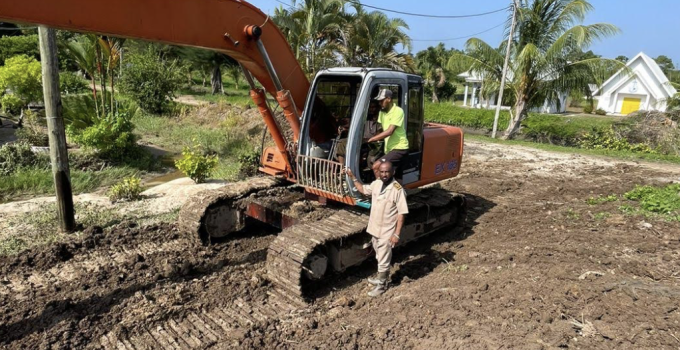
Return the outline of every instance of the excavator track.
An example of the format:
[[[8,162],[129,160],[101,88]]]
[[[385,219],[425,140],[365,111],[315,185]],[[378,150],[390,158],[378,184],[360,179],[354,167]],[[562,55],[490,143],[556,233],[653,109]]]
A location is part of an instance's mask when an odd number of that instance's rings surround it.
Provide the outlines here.
[[[353,242],[356,251],[356,238],[369,240],[369,235],[365,232],[368,222],[369,210],[351,209],[341,209],[329,216],[318,221],[301,223],[282,231],[270,245],[267,258],[268,277],[275,287],[272,293],[296,306],[304,307],[309,299],[311,281],[304,276],[309,270],[309,258],[330,244],[349,246],[346,242]],[[437,188],[430,188],[408,197],[409,213],[401,237],[407,236],[400,246],[442,228],[461,224],[465,219],[465,197],[460,194],[451,193]],[[361,261],[351,262],[356,266]]]
[[[209,243],[211,238],[224,236],[243,228],[245,217],[242,212],[240,200],[247,197],[253,193],[270,188],[284,185],[285,181],[270,176],[253,178],[230,184],[217,190],[210,190],[201,192],[189,199],[179,212],[178,224],[181,231],[199,238],[204,243]]]

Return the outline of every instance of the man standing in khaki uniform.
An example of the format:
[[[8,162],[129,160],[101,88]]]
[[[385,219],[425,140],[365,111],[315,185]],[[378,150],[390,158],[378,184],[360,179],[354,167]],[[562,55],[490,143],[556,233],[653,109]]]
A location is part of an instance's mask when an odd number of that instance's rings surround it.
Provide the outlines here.
[[[371,208],[367,232],[372,235],[372,243],[378,263],[378,273],[377,278],[369,278],[368,282],[376,287],[367,294],[372,297],[380,296],[386,291],[388,284],[389,272],[392,254],[392,249],[399,241],[401,229],[403,225],[405,216],[408,212],[405,192],[401,185],[394,179],[394,169],[392,163],[386,160],[381,160],[382,162],[379,167],[379,173],[380,179],[374,181],[368,186],[363,186],[352,173],[350,169],[346,169],[346,173],[352,180],[357,189],[363,194],[371,197]]]

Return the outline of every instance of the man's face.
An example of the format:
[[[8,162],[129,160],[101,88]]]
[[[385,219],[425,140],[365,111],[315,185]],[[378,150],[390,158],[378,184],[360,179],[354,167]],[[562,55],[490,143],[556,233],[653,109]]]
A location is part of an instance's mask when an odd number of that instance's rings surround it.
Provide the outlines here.
[[[381,180],[385,183],[389,182],[392,178],[394,174],[393,167],[391,163],[382,163],[379,168],[379,175]]]
[[[377,115],[377,114],[379,111],[380,107],[380,103],[377,101],[372,101],[369,106],[368,115],[372,117],[373,116]]]
[[[382,111],[384,112],[388,112],[392,102],[391,98],[383,98],[385,99],[378,101],[380,102],[380,106]]]

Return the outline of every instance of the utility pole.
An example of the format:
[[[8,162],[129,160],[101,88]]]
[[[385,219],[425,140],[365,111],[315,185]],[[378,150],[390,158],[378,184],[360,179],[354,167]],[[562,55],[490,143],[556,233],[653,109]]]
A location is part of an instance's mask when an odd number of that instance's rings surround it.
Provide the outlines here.
[[[497,129],[501,106],[507,73],[508,68],[511,49],[511,45],[516,21],[518,6],[517,1],[513,0],[513,15],[506,48],[506,54],[504,62],[504,66],[502,72],[501,82],[495,114],[492,132],[492,138],[495,138],[496,136]]]
[[[64,125],[62,114],[62,107],[59,86],[59,82],[56,37],[55,30],[44,26],[39,26],[39,42],[41,59],[44,100],[48,130],[51,165],[54,181],[60,226],[63,231],[70,232],[75,230],[74,208],[72,194]]]

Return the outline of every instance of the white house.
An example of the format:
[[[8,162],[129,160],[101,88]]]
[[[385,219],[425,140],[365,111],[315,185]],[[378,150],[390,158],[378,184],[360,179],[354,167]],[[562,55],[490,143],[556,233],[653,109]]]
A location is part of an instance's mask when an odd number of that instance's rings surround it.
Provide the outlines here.
[[[604,83],[599,89],[595,90],[594,97],[598,101],[597,108],[604,110],[608,113],[621,114],[625,115],[638,110],[649,110],[666,111],[666,99],[673,96],[677,93],[656,62],[641,51],[638,55],[628,61],[626,65],[630,70],[621,69]]]
[[[468,71],[457,75],[465,80],[465,88],[463,105],[477,108],[496,109],[497,96],[495,93],[487,99],[480,97],[479,91],[481,90],[483,79],[484,78],[477,73]],[[559,109],[557,103],[546,101],[542,106],[532,109],[533,112],[544,113],[562,113],[566,111],[568,93],[561,93],[559,97],[560,100]],[[508,72],[508,79],[512,80],[512,72]],[[508,109],[508,106],[501,106],[501,108]],[[471,89],[471,94],[468,99],[468,96]],[[472,85],[472,89],[468,88]]]

